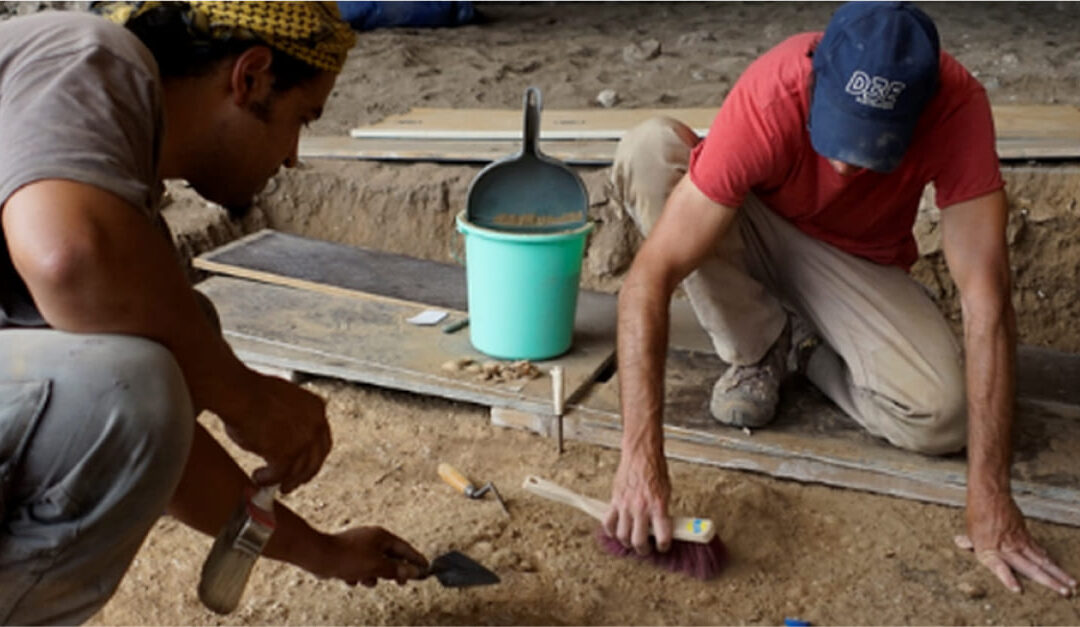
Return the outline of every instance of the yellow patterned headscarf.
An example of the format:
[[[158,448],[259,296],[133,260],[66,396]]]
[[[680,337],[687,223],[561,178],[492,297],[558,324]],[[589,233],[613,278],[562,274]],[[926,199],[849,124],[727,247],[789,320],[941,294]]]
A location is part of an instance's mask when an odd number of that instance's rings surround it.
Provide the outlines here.
[[[343,66],[348,52],[355,43],[355,34],[347,23],[343,21],[335,2],[255,1],[195,1],[186,2],[189,7],[188,24],[193,33],[215,39],[235,38],[259,39],[285,53],[322,70],[338,73]],[[100,3],[98,9],[104,17],[120,25],[166,2],[156,1],[142,2],[116,2]]]

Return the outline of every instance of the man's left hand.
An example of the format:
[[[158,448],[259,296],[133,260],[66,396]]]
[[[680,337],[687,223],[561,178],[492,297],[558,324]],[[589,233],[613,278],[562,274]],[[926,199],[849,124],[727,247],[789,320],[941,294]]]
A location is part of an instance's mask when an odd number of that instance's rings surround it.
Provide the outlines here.
[[[1077,582],[1056,564],[1039,544],[1033,540],[1026,528],[1023,516],[1011,498],[1005,497],[982,499],[973,498],[969,500],[967,515],[968,535],[955,536],[955,542],[961,549],[973,550],[979,562],[993,572],[1003,584],[1013,592],[1022,592],[1014,571],[1022,574],[1064,596],[1071,596],[1076,590]]]

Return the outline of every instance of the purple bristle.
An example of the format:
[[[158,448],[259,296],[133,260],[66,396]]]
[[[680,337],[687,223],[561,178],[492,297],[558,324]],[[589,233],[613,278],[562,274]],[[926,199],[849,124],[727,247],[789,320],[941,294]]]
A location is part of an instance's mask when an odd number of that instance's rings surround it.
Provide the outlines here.
[[[624,547],[618,540],[606,534],[602,527],[598,527],[595,536],[598,544],[604,552],[619,557],[632,557],[642,561],[646,561],[672,572],[684,574],[702,580],[709,580],[719,575],[727,561],[726,548],[718,536],[714,536],[708,543],[698,543],[674,540],[668,551],[663,553],[657,551],[654,544],[652,552],[645,556],[640,556],[631,548]]]

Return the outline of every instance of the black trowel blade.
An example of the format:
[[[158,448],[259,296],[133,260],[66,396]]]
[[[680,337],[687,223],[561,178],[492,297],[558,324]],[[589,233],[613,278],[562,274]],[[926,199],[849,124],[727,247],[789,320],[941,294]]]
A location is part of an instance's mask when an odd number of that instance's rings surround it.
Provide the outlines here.
[[[499,577],[494,573],[465,555],[457,551],[452,551],[434,559],[431,563],[430,571],[444,587],[464,587],[495,584],[500,582]]]

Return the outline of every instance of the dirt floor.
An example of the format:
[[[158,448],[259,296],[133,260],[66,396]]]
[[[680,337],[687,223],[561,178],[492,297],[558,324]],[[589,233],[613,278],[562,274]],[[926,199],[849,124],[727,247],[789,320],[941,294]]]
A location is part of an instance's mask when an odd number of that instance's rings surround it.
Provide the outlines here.
[[[499,586],[464,591],[443,589],[434,581],[369,590],[314,578],[286,564],[260,562],[239,611],[223,619],[206,611],[195,597],[198,569],[212,541],[164,518],[151,534],[113,600],[91,620],[95,624],[777,624],[793,616],[819,624],[1080,624],[1080,601],[1060,598],[1028,582],[1022,595],[1010,594],[950,540],[964,525],[960,510],[674,462],[675,511],[714,517],[733,557],[724,577],[706,584],[599,553],[592,543],[593,523],[582,514],[541,502],[518,489],[524,475],[536,473],[605,499],[618,452],[572,443],[560,458],[550,440],[489,425],[486,408],[326,380],[304,384],[328,400],[336,445],[321,474],[287,500],[321,529],[336,530],[357,524],[386,525],[429,554],[459,548],[493,568],[504,580]],[[716,106],[751,59],[791,33],[822,28],[836,5],[811,3],[538,4],[482,4],[485,24],[438,30],[397,29],[363,33],[314,133],[338,133],[412,107],[519,107],[524,86],[540,85],[548,108],[589,108],[603,88],[618,91],[618,108]],[[190,253],[261,226],[449,262],[457,244],[451,223],[477,166],[311,161],[271,182],[255,215],[244,224],[222,223],[214,211],[188,199],[173,209],[172,225],[188,224],[181,242]],[[994,103],[1080,104],[1080,4],[934,3],[924,6],[938,24],[944,45],[983,80]],[[1066,163],[1060,177],[1047,184],[1046,167],[1009,170],[1017,296],[1024,342],[1080,351],[1080,336],[1073,330],[1077,303],[1076,184]],[[583,170],[599,224],[585,266],[585,285],[614,291],[633,253],[636,237],[606,195],[604,169]],[[475,479],[494,481],[511,505],[508,520],[491,500],[468,501],[441,482],[434,471],[439,461],[453,462]],[[917,270],[955,318],[955,294],[944,276],[929,207],[918,230],[926,257]],[[1070,572],[1080,576],[1080,530],[1033,522],[1034,533]],[[659,41],[659,56],[639,62],[633,52],[650,46]]]

